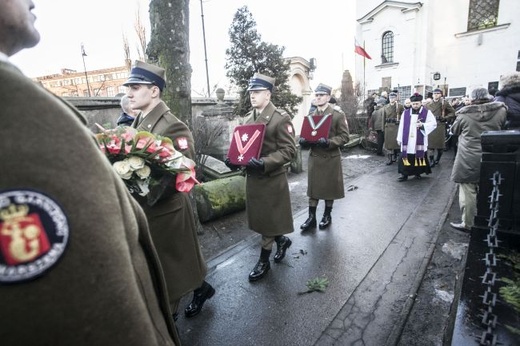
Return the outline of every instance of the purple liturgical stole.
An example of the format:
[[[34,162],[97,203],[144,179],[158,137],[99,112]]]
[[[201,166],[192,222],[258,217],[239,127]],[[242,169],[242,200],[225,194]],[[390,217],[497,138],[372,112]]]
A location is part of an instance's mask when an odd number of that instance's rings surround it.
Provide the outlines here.
[[[404,114],[403,133],[403,142],[402,157],[405,158],[407,157],[407,152],[409,135],[410,127],[411,126],[410,121],[412,108],[405,110]],[[416,128],[416,134],[417,138],[416,143],[416,158],[425,158],[424,136],[420,129]],[[424,123],[427,117],[428,111],[425,107],[421,107],[419,111],[418,120]],[[416,123],[412,126],[416,127]]]

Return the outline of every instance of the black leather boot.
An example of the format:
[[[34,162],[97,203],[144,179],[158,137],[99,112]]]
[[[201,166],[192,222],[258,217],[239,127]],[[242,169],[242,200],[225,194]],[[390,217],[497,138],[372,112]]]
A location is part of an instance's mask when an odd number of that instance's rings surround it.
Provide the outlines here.
[[[310,229],[311,228],[315,228],[317,224],[316,217],[316,211],[317,207],[309,207],[309,215],[308,219],[299,227],[303,230],[301,231],[306,231]]]
[[[323,216],[319,224],[319,228],[322,229],[328,228],[331,223],[331,213],[332,207],[325,207],[324,215]]]
[[[388,158],[388,162],[387,160],[386,165],[390,165],[394,162],[392,158],[393,155],[392,154],[388,154],[387,156]]]
[[[274,256],[274,263],[278,263],[284,258],[286,254],[286,250],[291,246],[292,242],[288,237],[284,236],[280,236],[275,238],[275,240],[277,244],[277,250]]]
[[[199,288],[195,289],[192,301],[185,309],[185,316],[188,318],[192,317],[198,314],[201,310],[206,300],[211,298],[215,293],[215,289],[208,283],[205,280]]]
[[[271,253],[271,250],[267,250],[263,248],[262,247],[260,258],[255,266],[249,275],[249,281],[255,281],[259,280],[265,276],[268,271],[269,271],[270,267],[269,257]]]

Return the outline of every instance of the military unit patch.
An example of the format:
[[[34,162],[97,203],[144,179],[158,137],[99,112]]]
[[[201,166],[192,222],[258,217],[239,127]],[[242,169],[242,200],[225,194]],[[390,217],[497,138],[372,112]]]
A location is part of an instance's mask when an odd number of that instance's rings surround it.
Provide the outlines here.
[[[33,279],[43,274],[56,264],[63,254],[67,245],[69,237],[69,227],[67,218],[60,206],[49,197],[39,192],[28,190],[9,190],[0,192],[0,284],[17,283]]]

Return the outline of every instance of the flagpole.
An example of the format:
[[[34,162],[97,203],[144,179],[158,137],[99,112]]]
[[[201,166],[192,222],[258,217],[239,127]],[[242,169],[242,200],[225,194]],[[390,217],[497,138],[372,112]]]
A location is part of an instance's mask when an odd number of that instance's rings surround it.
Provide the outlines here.
[[[363,77],[364,85],[363,92],[364,96],[363,97],[363,101],[365,101],[366,95],[367,94],[366,87],[366,56],[363,56]],[[366,52],[365,47],[365,41],[363,41],[363,48]]]
[[[91,97],[90,85],[89,84],[88,75],[85,62],[85,56],[87,56],[86,52],[85,51],[83,43],[82,45],[81,43],[82,60],[83,58],[84,71],[86,79],[87,88],[88,92],[88,96]]]

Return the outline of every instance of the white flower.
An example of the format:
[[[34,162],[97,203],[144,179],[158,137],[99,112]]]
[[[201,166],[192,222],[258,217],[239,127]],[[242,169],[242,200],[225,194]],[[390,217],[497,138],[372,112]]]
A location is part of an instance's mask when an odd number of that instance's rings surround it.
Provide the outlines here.
[[[126,159],[122,161],[118,161],[113,164],[113,167],[118,175],[123,179],[127,180],[131,178],[133,172],[127,159]]]
[[[149,166],[145,165],[144,166],[136,170],[135,171],[135,172],[139,178],[144,179],[148,178],[150,176],[151,170]]]
[[[143,168],[145,165],[145,160],[137,156],[129,156],[128,159],[129,164],[131,169],[135,171],[136,170]]]

